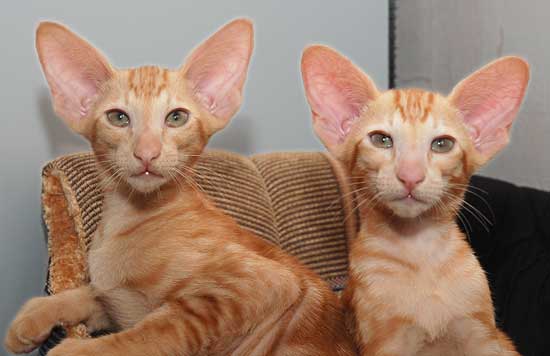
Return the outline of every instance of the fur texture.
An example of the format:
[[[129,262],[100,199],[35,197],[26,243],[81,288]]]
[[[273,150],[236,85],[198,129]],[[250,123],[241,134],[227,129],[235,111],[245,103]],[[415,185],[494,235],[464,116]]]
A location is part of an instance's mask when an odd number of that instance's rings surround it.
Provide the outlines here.
[[[315,129],[322,141],[347,170],[351,187],[357,197],[361,228],[350,249],[350,279],[344,297],[349,314],[349,321],[362,355],[380,356],[429,355],[518,355],[509,339],[497,329],[487,278],[455,221],[472,173],[507,144],[510,127],[521,103],[529,77],[528,65],[517,57],[507,57],[493,62],[459,83],[448,97],[417,89],[407,89],[379,92],[372,81],[348,60],[330,48],[314,45],[304,51],[302,69],[307,97],[312,109]]]
[[[67,339],[50,352],[50,356],[115,355],[353,355],[352,341],[345,331],[343,314],[336,297],[324,281],[287,254],[243,229],[212,205],[193,182],[193,166],[211,135],[225,126],[239,107],[253,43],[252,24],[246,20],[236,20],[222,28],[194,51],[180,70],[169,70],[151,66],[117,71],[91,46],[62,26],[52,23],[42,23],[37,30],[37,47],[41,63],[51,89],[55,110],[70,127],[90,140],[96,157],[104,191],[103,217],[89,252],[90,285],[55,295],[32,299],[24,306],[11,325],[5,343],[8,350],[17,353],[29,351],[44,341],[53,326],[58,324],[71,325],[85,321],[90,330],[111,329],[118,332],[94,339]]]

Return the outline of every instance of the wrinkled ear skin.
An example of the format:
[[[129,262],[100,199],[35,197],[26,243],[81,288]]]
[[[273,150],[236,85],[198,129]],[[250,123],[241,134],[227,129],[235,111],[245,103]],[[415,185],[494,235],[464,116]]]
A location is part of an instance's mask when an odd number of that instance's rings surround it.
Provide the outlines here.
[[[350,60],[329,47],[318,45],[313,45],[305,49],[302,56],[301,67],[305,93],[312,112],[314,130],[318,136],[331,153],[335,154],[342,149],[341,147],[348,136],[355,122],[367,108],[369,102],[377,98],[379,93],[374,83],[366,74],[353,64]]]
[[[243,87],[245,82],[254,44],[252,22],[246,19],[237,19],[227,24],[210,37],[194,50],[180,70],[188,89],[196,100],[208,113],[206,125],[210,134],[222,129],[236,113],[240,107],[242,101]]]
[[[60,24],[49,22],[41,22],[38,27],[36,33],[36,47],[40,62],[51,92],[54,110],[59,117],[74,131],[85,136],[89,135],[89,129],[92,123],[90,116],[94,103],[101,93],[102,87],[114,76],[114,71],[103,55],[87,42]]]
[[[503,57],[490,63],[461,81],[453,90],[448,98],[452,106],[454,106],[470,134],[477,154],[476,160],[478,165],[483,165],[502,149],[506,146],[509,141],[510,130],[520,108],[529,80],[529,66],[526,61],[518,57]]]

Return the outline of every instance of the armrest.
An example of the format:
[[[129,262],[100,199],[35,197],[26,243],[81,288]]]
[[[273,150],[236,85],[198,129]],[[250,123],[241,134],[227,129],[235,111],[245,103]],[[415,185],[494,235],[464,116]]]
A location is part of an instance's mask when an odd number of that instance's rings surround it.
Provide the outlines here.
[[[97,189],[94,183],[95,176],[94,159],[88,154],[76,154],[59,159],[48,164],[44,168],[42,174],[42,195],[43,217],[47,232],[48,240],[49,264],[46,290],[47,294],[55,294],[68,289],[72,289],[87,283],[88,279],[86,257],[88,244],[100,218],[101,202]],[[87,330],[83,324],[63,330],[63,334],[73,337],[88,337]],[[89,211],[97,213],[82,216],[80,206],[95,206]],[[40,349],[42,353],[47,345],[51,344],[51,340]],[[51,335],[55,335],[61,331],[57,330]]]

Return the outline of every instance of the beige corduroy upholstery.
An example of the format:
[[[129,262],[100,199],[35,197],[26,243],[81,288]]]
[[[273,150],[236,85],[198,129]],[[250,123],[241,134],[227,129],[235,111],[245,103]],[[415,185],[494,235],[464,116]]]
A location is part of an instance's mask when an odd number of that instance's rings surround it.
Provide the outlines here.
[[[219,151],[209,151],[203,155],[197,165],[196,183],[215,203],[218,207],[237,220],[240,225],[294,255],[324,278],[334,290],[342,289],[346,279],[348,242],[356,230],[355,217],[351,210],[352,205],[345,188],[343,175],[337,165],[324,153],[277,153],[256,155],[249,158],[235,154]],[[42,197],[45,223],[48,230],[48,245],[50,260],[46,290],[53,294],[87,283],[87,250],[101,215],[102,202],[93,155],[88,152],[61,157],[47,164],[43,171],[43,192]],[[88,335],[83,325],[68,331],[74,336]]]

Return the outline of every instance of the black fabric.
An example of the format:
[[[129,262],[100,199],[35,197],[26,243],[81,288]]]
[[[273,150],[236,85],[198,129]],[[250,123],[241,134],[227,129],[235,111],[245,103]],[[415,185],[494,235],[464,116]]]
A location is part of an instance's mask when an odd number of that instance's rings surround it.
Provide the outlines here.
[[[471,186],[461,213],[464,217],[460,223],[462,228],[468,235],[473,248],[487,274],[493,295],[496,312],[497,323],[512,338],[522,356],[543,356],[550,355],[550,193],[529,188],[523,188],[498,180],[475,176],[471,182]],[[491,223],[472,213],[473,208],[479,210]]]
[[[52,331],[50,335],[47,340],[43,343],[39,349],[38,354],[40,356],[46,356],[49,351],[60,343],[66,336],[66,334],[63,328],[59,327],[55,327]]]

